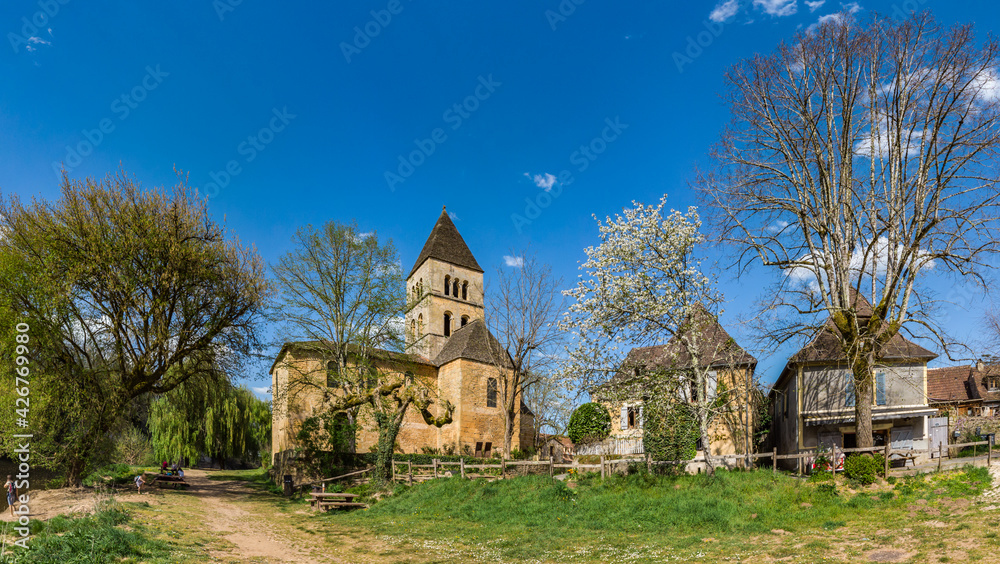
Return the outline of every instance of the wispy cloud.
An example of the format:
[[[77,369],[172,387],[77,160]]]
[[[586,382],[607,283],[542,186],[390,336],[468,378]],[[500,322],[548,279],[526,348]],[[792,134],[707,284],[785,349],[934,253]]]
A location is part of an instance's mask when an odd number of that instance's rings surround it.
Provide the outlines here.
[[[810,13],[814,12],[825,4],[826,0],[819,0],[815,1],[805,0],[805,3],[808,8]]]
[[[509,267],[518,268],[522,268],[524,264],[524,258],[505,255],[504,257],[505,265]]]
[[[271,394],[270,389],[269,387],[252,387],[251,390],[255,393],[259,395],[269,395]]]
[[[851,2],[846,4],[841,4],[842,11],[840,12],[824,15],[819,17],[816,23],[812,24],[807,28],[807,32],[812,33],[820,26],[827,23],[839,24],[844,22],[844,14],[853,14],[862,10],[861,6],[856,2]]]
[[[527,172],[523,175],[533,182],[536,186],[550,192],[557,179],[555,175],[548,173],[538,174],[533,176]]]
[[[789,225],[789,222],[782,220],[776,220],[772,225],[768,226],[767,230],[772,233],[779,233],[786,229]]]
[[[36,36],[32,36],[27,40],[26,51],[33,52],[37,50],[39,45],[51,46],[51,42],[42,39]]]
[[[753,6],[762,10],[766,13],[772,16],[779,17],[789,16],[795,14],[798,8],[798,0],[753,0]]]
[[[457,214],[453,212],[448,212],[449,218],[454,221],[460,221],[460,220]]]
[[[739,4],[738,0],[728,0],[717,4],[709,15],[709,19],[713,21],[713,22],[722,23],[727,21],[736,15],[739,9]]]

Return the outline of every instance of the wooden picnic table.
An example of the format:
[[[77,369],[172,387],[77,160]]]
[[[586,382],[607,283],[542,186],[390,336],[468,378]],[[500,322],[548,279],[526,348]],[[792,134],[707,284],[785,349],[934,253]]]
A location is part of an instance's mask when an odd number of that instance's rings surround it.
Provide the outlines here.
[[[186,489],[189,485],[182,476],[176,475],[154,473],[146,472],[144,475],[144,481],[151,473],[152,479],[146,481],[147,484],[152,485],[156,485],[159,487],[167,487],[175,489]]]

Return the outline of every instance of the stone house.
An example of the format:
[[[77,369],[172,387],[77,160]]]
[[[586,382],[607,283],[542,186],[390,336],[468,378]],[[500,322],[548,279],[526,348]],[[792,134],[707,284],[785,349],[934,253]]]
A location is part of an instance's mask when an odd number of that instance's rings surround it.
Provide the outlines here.
[[[418,379],[438,400],[430,407],[434,416],[442,413],[444,399],[454,404],[453,422],[440,428],[426,424],[417,409],[408,409],[397,440],[397,450],[407,453],[433,452],[475,453],[487,456],[503,447],[504,416],[499,395],[498,381],[510,359],[487,327],[484,318],[483,272],[446,211],[442,211],[406,281],[407,292],[415,304],[406,315],[406,352],[376,351],[369,356],[378,371]],[[286,453],[298,447],[296,436],[303,421],[329,409],[323,393],[335,388],[336,371],[324,362],[315,343],[289,342],[282,347],[270,370],[274,395],[272,438],[272,454]],[[368,406],[362,408],[357,417],[356,452],[363,453],[374,449],[378,435]],[[515,421],[512,448],[533,448],[533,416],[523,403]]]
[[[971,366],[958,366],[928,369],[927,374],[928,402],[930,406],[937,409],[940,415],[973,416],[993,417],[1000,414],[1000,365],[986,364],[981,361]]]
[[[714,416],[709,428],[711,454],[718,455],[743,453],[750,447],[747,431],[752,431],[754,424],[753,407],[758,395],[751,389],[757,360],[738,345],[718,321],[717,317],[699,305],[686,325],[691,330],[698,330],[699,336],[688,341],[682,336],[675,336],[663,345],[633,348],[622,363],[622,367],[610,381],[595,392],[594,399],[606,407],[611,417],[611,432],[608,441],[618,451],[613,454],[635,454],[644,452],[641,443],[644,432],[644,404],[650,400],[648,379],[660,373],[678,381],[677,392],[680,396],[677,401],[696,403],[698,395],[693,372],[694,357],[700,357],[701,369],[707,369],[707,394],[710,399],[716,398],[720,388],[729,391],[726,413]],[[693,355],[686,342],[695,343],[701,353]],[[697,456],[703,456],[704,446],[699,439]]]
[[[790,358],[770,391],[772,421],[771,442],[780,454],[801,453],[823,447],[853,448],[857,446],[855,422],[855,400],[853,375],[835,332],[832,322],[828,321],[810,342]],[[872,419],[874,445],[881,446],[890,441],[893,449],[927,449],[929,435],[928,419],[938,411],[928,404],[927,363],[937,355],[897,334],[883,348],[880,365],[875,369],[875,386]],[[859,301],[859,312],[871,311],[869,303]],[[794,460],[784,464],[789,467],[796,465]]]

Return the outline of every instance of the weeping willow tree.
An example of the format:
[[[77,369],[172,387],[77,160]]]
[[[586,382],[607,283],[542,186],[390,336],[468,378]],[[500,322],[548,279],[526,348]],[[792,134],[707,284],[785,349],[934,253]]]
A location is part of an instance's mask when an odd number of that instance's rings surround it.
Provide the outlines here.
[[[158,398],[152,403],[149,422],[152,446],[156,457],[165,460],[196,460],[205,455],[224,468],[227,460],[239,460],[256,465],[262,461],[261,453],[269,450],[271,427],[271,403],[257,399],[251,391],[242,386],[236,387],[228,382],[210,378],[200,378],[190,380],[169,393]]]

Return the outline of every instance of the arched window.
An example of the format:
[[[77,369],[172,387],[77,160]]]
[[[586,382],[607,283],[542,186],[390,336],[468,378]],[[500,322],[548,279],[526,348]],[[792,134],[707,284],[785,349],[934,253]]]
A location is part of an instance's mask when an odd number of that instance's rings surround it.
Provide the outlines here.
[[[411,335],[416,335],[417,324],[416,320],[411,320]]]
[[[462,327],[466,326],[469,320],[469,317],[467,316],[462,316],[461,319],[461,325]]]
[[[419,336],[422,335],[423,327],[423,318],[422,314],[419,314],[417,320],[417,333],[415,333]]]
[[[497,395],[498,390],[497,381],[495,378],[489,378],[487,382],[487,398],[486,396],[487,407],[497,407]]]
[[[450,291],[451,285],[450,280],[451,280],[450,276],[446,275],[445,277],[444,286],[444,296],[448,296]]]
[[[327,364],[327,387],[335,387],[339,386],[339,374],[338,363],[335,361],[329,361]]]
[[[459,280],[455,279],[453,283],[453,291],[452,295],[456,298],[458,297],[459,293]]]
[[[462,285],[462,299],[467,301],[468,297],[468,281],[464,281]]]
[[[417,288],[418,298],[423,295],[423,283],[422,279],[419,279],[417,286]]]
[[[451,334],[451,314],[447,312],[444,315],[444,336],[449,337]]]

